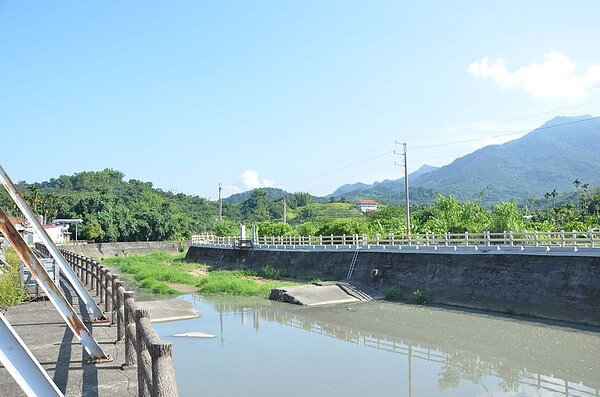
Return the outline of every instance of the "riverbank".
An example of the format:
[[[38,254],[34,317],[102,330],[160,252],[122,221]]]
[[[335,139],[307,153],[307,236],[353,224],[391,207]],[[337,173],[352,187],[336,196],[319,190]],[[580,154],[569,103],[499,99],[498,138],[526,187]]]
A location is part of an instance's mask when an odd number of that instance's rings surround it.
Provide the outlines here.
[[[363,251],[358,251],[353,279],[384,293],[391,288],[397,288],[402,294],[402,299],[411,300],[417,295],[433,303],[569,322],[600,326],[600,257],[500,254],[491,251],[474,254],[447,254]],[[265,249],[239,250],[201,246],[191,246],[186,253],[186,261],[195,262],[203,261],[215,267],[225,269],[255,269],[267,264],[293,277],[309,279],[314,278],[341,280],[346,278],[355,250],[271,250]]]

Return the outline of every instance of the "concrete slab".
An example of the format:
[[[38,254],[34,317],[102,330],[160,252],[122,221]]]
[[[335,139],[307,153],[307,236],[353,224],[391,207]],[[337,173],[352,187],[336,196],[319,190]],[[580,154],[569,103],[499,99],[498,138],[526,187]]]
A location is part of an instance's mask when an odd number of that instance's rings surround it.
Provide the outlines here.
[[[4,315],[38,361],[65,396],[104,396],[108,397],[119,396],[137,396],[137,369],[121,369],[124,362],[124,342],[116,342],[116,326],[108,324],[93,324],[92,329],[93,336],[106,354],[113,358],[113,362],[97,364],[88,363],[89,357],[78,340],[64,322],[50,301],[40,300],[8,308]],[[21,388],[4,367],[0,365],[0,394],[4,396],[26,396]],[[86,306],[70,291],[66,295],[78,312]]]
[[[355,302],[360,301],[356,297],[349,295],[336,284],[318,284],[294,286],[277,288],[273,289],[271,293],[270,299],[280,301],[302,305],[309,306]]]
[[[11,325],[65,396],[107,397],[122,396],[137,396],[137,368],[122,369],[125,362],[124,351],[124,342],[117,342],[117,325],[103,324],[92,324],[92,334],[104,352],[113,358],[113,362],[93,364],[86,362],[90,359],[81,344],[66,325],[52,303],[47,300],[39,300],[8,308],[4,314]],[[191,302],[179,299],[137,302],[141,308],[149,309],[151,321],[169,321],[196,317],[200,315]],[[26,396],[5,367],[0,364],[0,396]],[[66,283],[61,283],[65,295],[78,313],[86,313],[85,306]],[[0,340],[0,348],[8,348]],[[85,321],[90,319],[85,314],[81,317]]]
[[[167,300],[136,301],[139,308],[150,310],[150,318],[151,322],[161,322],[181,320],[189,319],[199,317],[200,313],[196,310],[191,302],[181,299],[171,299]]]

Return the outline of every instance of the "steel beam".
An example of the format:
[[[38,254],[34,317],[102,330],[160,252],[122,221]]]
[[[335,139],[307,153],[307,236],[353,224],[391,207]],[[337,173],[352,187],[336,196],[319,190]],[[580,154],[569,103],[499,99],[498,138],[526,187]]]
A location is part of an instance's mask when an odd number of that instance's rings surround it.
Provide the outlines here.
[[[16,187],[2,166],[0,164],[0,180],[11,197],[20,210],[33,227],[39,237],[47,248],[51,255],[57,262],[61,270],[73,287],[79,297],[84,303],[89,314],[94,317],[97,321],[108,321],[104,314],[95,302],[77,277],[43,227],[38,219],[21,196]]]
[[[0,361],[19,385],[26,395],[31,397],[42,396],[58,396],[63,397],[63,393],[59,389],[8,322],[4,316],[0,312]]]
[[[63,319],[81,343],[94,362],[101,362],[112,361],[112,359],[104,353],[92,335],[79,316],[51,278],[44,267],[37,258],[18,232],[3,209],[0,207],[0,229],[13,247],[21,259],[28,267],[30,272],[35,278],[46,294],[49,299],[57,309]]]

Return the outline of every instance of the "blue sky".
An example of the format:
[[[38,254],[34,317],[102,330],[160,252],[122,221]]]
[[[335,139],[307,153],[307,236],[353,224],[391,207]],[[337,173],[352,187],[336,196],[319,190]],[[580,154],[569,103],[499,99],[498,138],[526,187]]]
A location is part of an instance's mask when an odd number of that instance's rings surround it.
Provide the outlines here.
[[[600,3],[596,1],[369,1],[155,1],[97,2],[0,0],[0,129],[2,148],[0,163],[14,181],[41,182],[64,174],[108,168],[120,170],[130,179],[149,181],[161,189],[216,199],[221,182],[224,196],[261,186],[274,186],[290,192],[304,191],[318,196],[329,194],[342,184],[400,178],[403,173],[398,142],[407,142],[409,173],[426,164],[442,166],[483,146],[515,139],[557,115],[600,115]]]

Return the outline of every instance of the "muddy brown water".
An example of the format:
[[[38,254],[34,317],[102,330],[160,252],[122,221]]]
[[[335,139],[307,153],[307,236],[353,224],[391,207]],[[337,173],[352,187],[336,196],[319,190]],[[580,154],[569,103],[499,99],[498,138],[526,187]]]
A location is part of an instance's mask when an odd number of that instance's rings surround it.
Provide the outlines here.
[[[379,395],[404,396],[600,396],[600,330],[563,324],[550,324],[532,320],[397,303],[375,301],[333,306],[303,307],[264,300],[186,295],[180,298],[192,301],[201,314],[200,318],[154,325],[160,337],[173,342],[178,386],[181,396],[374,396]],[[215,338],[185,338],[172,335],[190,332],[212,334]]]

